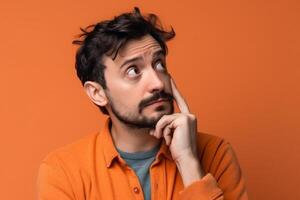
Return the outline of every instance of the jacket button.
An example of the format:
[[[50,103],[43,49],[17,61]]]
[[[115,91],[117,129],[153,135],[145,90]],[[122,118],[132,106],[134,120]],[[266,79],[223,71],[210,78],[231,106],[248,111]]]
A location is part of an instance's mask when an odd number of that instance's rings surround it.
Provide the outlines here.
[[[133,189],[134,193],[138,194],[139,192],[139,188],[138,187],[134,187]]]

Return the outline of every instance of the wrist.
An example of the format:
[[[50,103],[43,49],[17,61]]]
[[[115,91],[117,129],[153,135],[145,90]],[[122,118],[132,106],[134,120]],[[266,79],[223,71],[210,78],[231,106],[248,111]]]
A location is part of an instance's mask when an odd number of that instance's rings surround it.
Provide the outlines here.
[[[189,156],[184,156],[177,160],[176,163],[178,169],[182,178],[184,186],[186,187],[196,181],[201,180],[201,179],[204,175],[204,173],[202,169],[199,161],[198,158],[192,155],[187,155]]]

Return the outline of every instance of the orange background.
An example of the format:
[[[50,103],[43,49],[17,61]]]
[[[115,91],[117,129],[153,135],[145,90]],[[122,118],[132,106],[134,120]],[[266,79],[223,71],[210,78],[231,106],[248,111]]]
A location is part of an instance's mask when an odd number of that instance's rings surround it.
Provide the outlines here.
[[[300,199],[299,181],[300,165],[300,130],[299,126],[300,112],[299,56],[300,38],[300,1],[263,1],[259,0],[221,1],[165,1],[106,1],[50,0],[46,1],[30,0],[25,1],[9,0],[5,1],[1,0],[0,5],[0,49],[1,99],[0,106],[1,134],[0,157],[1,199],[36,199],[36,179],[39,163],[48,152],[98,130],[103,124],[103,117],[98,110],[88,99],[75,75],[74,64],[74,56],[76,48],[70,43],[79,32],[79,28],[126,11],[130,11],[135,5],[140,6],[142,12],[153,12],[159,15],[166,26],[172,25],[177,33],[176,39],[169,43],[170,53],[168,58],[169,68],[193,112],[198,116],[200,130],[226,138],[235,148],[246,179],[250,198],[257,200],[265,200]]]

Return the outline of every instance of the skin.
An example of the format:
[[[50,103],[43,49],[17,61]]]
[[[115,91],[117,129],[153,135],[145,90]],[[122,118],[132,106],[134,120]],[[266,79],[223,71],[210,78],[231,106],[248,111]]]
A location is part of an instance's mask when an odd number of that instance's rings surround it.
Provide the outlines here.
[[[203,173],[197,155],[195,138],[197,129],[197,124],[196,117],[190,113],[188,107],[167,70],[165,64],[165,55],[160,53],[162,49],[155,39],[153,39],[149,34],[138,40],[131,40],[122,47],[114,61],[111,57],[103,56],[103,62],[106,67],[104,74],[108,88],[104,90],[101,85],[95,82],[87,81],[84,85],[85,90],[90,99],[96,104],[100,106],[105,106],[112,121],[111,132],[115,146],[121,150],[129,153],[146,151],[151,149],[157,145],[164,139],[169,148],[175,162],[183,180],[184,185],[187,186],[203,177]],[[173,113],[171,101],[163,101],[157,102],[139,109],[140,102],[151,97],[154,93],[163,92],[173,94],[174,99],[180,111],[179,113]],[[145,120],[152,122],[154,124],[153,128],[142,128],[131,126],[118,119],[112,109],[113,108],[123,116],[134,121]],[[130,63],[125,61],[131,60]]]

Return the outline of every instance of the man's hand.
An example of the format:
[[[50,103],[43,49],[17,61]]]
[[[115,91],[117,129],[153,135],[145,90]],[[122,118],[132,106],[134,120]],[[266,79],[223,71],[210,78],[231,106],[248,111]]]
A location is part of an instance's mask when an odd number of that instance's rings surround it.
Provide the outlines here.
[[[171,79],[172,90],[174,98],[179,108],[180,112],[169,115],[165,115],[158,121],[156,125],[155,130],[150,131],[150,134],[158,138],[163,137],[170,149],[173,158],[182,177],[185,186],[186,186],[197,180],[201,179],[203,177],[203,173],[198,159],[196,142],[197,126],[197,121],[195,116],[189,112],[189,108],[184,99],[179,92],[173,80]]]

